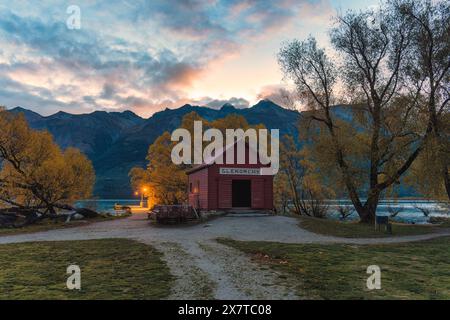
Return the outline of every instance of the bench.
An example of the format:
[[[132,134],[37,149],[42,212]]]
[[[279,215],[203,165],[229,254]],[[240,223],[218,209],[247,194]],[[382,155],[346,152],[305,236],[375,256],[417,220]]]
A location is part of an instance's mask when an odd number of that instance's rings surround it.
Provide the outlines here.
[[[375,228],[377,231],[381,231],[381,226],[384,225],[387,233],[392,234],[392,225],[389,220],[389,216],[376,216],[375,219]]]
[[[178,224],[200,219],[197,212],[192,206],[184,205],[156,205],[153,209],[148,215],[149,219],[155,218],[156,222],[163,224]]]

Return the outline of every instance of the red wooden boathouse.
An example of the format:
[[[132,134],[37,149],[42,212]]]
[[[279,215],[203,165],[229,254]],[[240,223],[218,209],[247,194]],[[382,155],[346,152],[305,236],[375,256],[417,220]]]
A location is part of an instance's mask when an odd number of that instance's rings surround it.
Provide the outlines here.
[[[269,210],[273,210],[273,175],[260,175],[260,169],[269,165],[262,165],[258,159],[256,164],[249,164],[249,156],[250,152],[257,152],[250,149],[247,143],[245,146],[245,164],[237,164],[237,142],[224,148],[216,157],[212,162],[211,160],[188,171],[189,204],[194,207],[201,210],[236,209],[248,209]],[[234,148],[235,164],[225,164],[226,154],[232,148]],[[216,158],[223,155],[223,164],[216,163]]]

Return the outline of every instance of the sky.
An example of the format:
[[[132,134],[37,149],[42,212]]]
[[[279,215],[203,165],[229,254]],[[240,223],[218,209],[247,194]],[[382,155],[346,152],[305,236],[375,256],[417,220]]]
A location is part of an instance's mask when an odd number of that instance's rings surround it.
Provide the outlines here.
[[[336,14],[351,9],[358,10],[377,5],[377,0],[182,0],[52,1],[0,1],[0,104],[9,108],[20,106],[47,116],[58,111],[74,113],[87,113],[95,110],[116,111],[131,110],[145,118],[160,110],[178,107],[187,103],[218,108],[228,102],[239,108],[249,107],[259,100],[272,97],[281,88],[287,86],[277,62],[277,54],[282,44],[296,38],[301,40],[313,34],[322,46],[329,46],[327,33]]]

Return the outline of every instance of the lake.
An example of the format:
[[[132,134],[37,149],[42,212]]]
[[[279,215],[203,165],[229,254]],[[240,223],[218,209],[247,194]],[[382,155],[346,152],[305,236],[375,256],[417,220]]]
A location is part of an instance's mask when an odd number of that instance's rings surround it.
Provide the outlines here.
[[[450,217],[450,208],[443,203],[438,201],[416,200],[397,200],[396,202],[385,200],[381,200],[376,214],[381,215],[390,215],[390,211],[401,210],[396,217],[391,219],[399,222],[421,224],[427,223],[430,217]],[[74,205],[77,207],[86,207],[101,212],[114,212],[114,204],[129,205],[139,205],[139,199],[100,199],[98,200],[87,200],[79,201]],[[337,208],[341,206],[353,207],[349,200],[328,200],[327,204],[329,207],[328,216],[333,219],[339,219]],[[359,218],[355,211],[346,219],[350,220],[355,220]],[[419,208],[431,211],[428,217],[424,216],[424,215]]]
[[[116,204],[133,206],[131,205],[139,205],[141,200],[137,199],[92,199],[90,200],[85,200],[79,201],[75,203],[75,207],[85,207],[100,212],[114,212],[114,205]]]
[[[421,224],[428,223],[430,217],[450,217],[450,207],[443,202],[423,200],[381,200],[377,209],[377,215],[384,216],[389,216],[392,211],[401,210],[392,220],[399,222]],[[338,219],[339,217],[337,210],[339,206],[353,207],[350,200],[328,200],[327,203],[329,207],[329,215],[331,218]],[[357,213],[353,212],[351,216],[349,216],[348,220],[354,220],[358,219]],[[430,212],[427,218],[420,209]]]

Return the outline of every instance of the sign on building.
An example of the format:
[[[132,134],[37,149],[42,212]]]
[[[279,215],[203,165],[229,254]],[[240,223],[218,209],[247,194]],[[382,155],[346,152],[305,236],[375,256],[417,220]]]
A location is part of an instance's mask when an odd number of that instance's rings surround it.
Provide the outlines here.
[[[221,175],[260,175],[260,168],[234,168],[224,167],[219,169],[221,170],[219,171]]]

